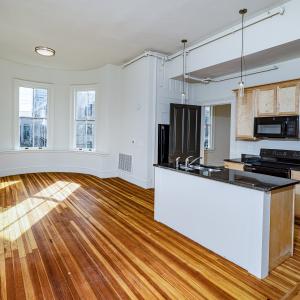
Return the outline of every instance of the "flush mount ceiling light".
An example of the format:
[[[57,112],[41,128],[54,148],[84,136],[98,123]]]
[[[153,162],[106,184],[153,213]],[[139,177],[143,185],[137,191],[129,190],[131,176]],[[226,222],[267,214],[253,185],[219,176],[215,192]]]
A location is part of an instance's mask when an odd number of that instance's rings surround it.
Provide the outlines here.
[[[35,48],[35,52],[39,54],[39,55],[46,56],[54,56],[55,54],[55,50],[51,48],[42,46],[38,46],[36,47]]]
[[[242,17],[242,27],[241,31],[242,35],[241,44],[241,49],[240,68],[240,79],[239,86],[238,95],[240,98],[244,98],[244,86],[245,86],[243,78],[244,74],[243,75],[245,62],[244,53],[244,17],[247,12],[247,10],[246,8],[239,10],[239,13]]]

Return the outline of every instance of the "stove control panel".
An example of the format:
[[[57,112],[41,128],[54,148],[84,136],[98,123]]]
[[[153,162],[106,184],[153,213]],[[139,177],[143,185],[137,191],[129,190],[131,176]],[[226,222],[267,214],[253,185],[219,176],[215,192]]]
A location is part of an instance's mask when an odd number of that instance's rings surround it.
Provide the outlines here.
[[[291,160],[300,160],[300,151],[290,150],[271,149],[261,149],[260,152],[260,156],[263,158],[274,158]]]

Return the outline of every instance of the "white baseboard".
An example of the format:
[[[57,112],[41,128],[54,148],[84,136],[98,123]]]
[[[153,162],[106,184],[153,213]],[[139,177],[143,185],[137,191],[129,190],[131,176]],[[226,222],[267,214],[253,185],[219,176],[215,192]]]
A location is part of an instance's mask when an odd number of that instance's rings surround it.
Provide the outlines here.
[[[84,174],[93,175],[100,178],[107,178],[114,177],[118,176],[117,171],[109,170],[98,170],[86,168],[81,168],[69,166],[59,166],[61,167],[53,166],[54,167],[46,166],[36,166],[32,167],[14,168],[4,169],[0,169],[0,177],[6,176],[23,174],[32,173],[56,172],[65,172],[80,173]]]
[[[153,188],[153,183],[149,180],[144,180],[136,177],[131,174],[133,173],[124,172],[120,170],[119,169],[118,176],[121,178],[129,182],[139,186],[146,189]]]

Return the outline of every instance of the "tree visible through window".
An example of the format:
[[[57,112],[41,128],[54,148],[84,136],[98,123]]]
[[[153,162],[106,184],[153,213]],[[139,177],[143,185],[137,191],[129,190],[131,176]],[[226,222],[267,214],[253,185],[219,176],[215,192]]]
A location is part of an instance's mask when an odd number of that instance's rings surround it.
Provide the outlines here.
[[[204,109],[204,149],[213,149],[213,106],[205,106]]]
[[[76,148],[82,150],[90,150],[90,151],[95,149],[95,98],[96,94],[94,90],[88,90],[86,91],[77,91],[75,95],[75,123],[76,139],[75,144],[76,142]]]
[[[23,148],[40,148],[47,147],[47,121],[48,99],[48,90],[43,88],[37,88],[19,87],[19,142],[20,142],[19,146]]]

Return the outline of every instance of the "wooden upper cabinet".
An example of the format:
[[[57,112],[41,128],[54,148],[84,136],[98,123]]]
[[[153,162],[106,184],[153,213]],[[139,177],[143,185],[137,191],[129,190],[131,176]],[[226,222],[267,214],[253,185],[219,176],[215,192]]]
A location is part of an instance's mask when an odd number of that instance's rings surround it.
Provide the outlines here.
[[[277,88],[277,114],[280,115],[298,115],[299,113],[299,84],[295,83],[282,83],[284,84],[280,84]]]
[[[276,105],[276,87],[270,86],[272,87],[262,87],[256,90],[256,98],[257,116],[269,116],[276,115],[277,108]]]
[[[300,79],[296,79],[283,82],[274,83],[260,86],[245,88],[245,95],[244,99],[236,98],[236,139],[247,140],[255,140],[254,133],[254,117],[261,117],[299,115],[300,113]],[[299,209],[299,216],[300,214],[300,207]],[[237,95],[237,90],[235,90],[235,91]]]
[[[236,130],[236,139],[253,140],[254,138],[254,120],[255,98],[255,91],[251,90],[252,91],[246,90],[245,91],[245,95],[243,99],[237,97],[237,103],[236,107],[237,111]]]

